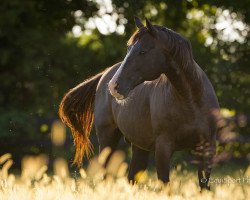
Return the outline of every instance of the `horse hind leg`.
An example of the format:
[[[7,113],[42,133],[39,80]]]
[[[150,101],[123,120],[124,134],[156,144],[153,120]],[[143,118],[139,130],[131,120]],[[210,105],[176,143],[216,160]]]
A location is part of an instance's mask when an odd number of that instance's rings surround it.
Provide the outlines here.
[[[133,183],[134,183],[138,180],[136,180],[136,176],[139,172],[144,171],[146,170],[148,162],[149,154],[151,152],[147,151],[146,151],[132,144],[132,158],[129,167],[128,180]]]
[[[96,131],[99,144],[99,153],[101,152],[107,147],[111,148],[111,151],[106,160],[104,164],[104,167],[107,167],[109,161],[112,155],[117,148],[118,145],[121,137],[122,135],[119,129],[113,126],[114,125],[111,125],[107,126],[96,126]]]
[[[213,158],[215,154],[215,145],[212,144],[208,142],[203,142],[197,147],[198,149],[197,157],[198,165],[198,173],[199,185],[201,189],[201,190],[206,189],[206,190],[210,190],[209,181],[212,169],[213,159]]]
[[[198,169],[198,173],[199,185],[202,191],[203,190],[210,190],[209,181],[212,168],[210,167],[208,167],[204,168],[201,163],[201,165],[200,165],[199,163]]]

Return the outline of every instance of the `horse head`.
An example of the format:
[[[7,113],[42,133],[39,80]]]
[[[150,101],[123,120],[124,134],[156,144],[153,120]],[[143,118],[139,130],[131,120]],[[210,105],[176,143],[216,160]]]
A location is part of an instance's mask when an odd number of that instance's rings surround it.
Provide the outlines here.
[[[166,61],[166,54],[163,49],[161,43],[160,34],[155,25],[152,25],[146,18],[146,25],[145,27],[138,17],[135,17],[135,23],[138,29],[131,37],[128,42],[128,48],[127,53],[123,61],[111,80],[110,81],[108,86],[111,94],[117,99],[121,100],[126,98],[131,90],[132,90],[138,85],[146,81],[151,81],[159,77],[164,71],[167,64]]]

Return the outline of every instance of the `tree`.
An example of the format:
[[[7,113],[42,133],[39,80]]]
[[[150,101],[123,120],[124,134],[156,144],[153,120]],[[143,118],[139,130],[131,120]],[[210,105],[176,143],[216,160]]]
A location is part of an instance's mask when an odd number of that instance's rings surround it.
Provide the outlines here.
[[[160,0],[154,1],[130,0],[124,1],[112,0],[113,11],[106,11],[108,15],[118,13],[117,24],[125,24],[125,34],[119,34],[115,32],[104,36],[95,28],[90,36],[84,32],[80,37],[73,37],[71,30],[77,24],[84,30],[89,19],[100,16],[99,5],[96,1],[90,1],[76,0],[72,1],[62,0],[43,0],[39,1],[3,0],[0,7],[1,14],[0,21],[0,72],[1,84],[0,103],[1,107],[0,128],[0,135],[17,136],[29,135],[37,138],[36,129],[36,118],[57,117],[58,104],[65,92],[87,77],[121,60],[126,54],[126,41],[135,29],[132,16],[135,14],[142,18],[147,17],[154,23],[166,26],[182,34],[191,40],[195,59],[207,73],[216,89],[221,106],[241,112],[250,113],[250,104],[249,45],[249,33],[243,42],[236,41],[223,41],[220,37],[221,31],[214,28],[221,10],[228,9],[231,17],[235,16],[235,20],[240,20],[246,24],[244,30],[238,30],[241,35],[249,32],[249,24],[250,14],[246,8],[250,5],[249,1],[239,2],[229,1],[211,1],[206,0],[201,2],[196,0],[189,1],[183,0],[178,1],[170,0],[166,1]],[[201,17],[193,17],[199,13]],[[210,38],[210,43],[206,44],[208,38]],[[30,122],[28,126],[26,121]]]

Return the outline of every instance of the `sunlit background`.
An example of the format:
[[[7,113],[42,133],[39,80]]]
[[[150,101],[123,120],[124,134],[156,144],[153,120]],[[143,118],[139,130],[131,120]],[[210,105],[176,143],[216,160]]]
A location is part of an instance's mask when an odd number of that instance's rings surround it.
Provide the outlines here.
[[[154,24],[162,25],[180,33],[191,41],[196,62],[200,65],[207,74],[214,86],[222,109],[218,116],[219,133],[215,172],[215,177],[232,176],[250,176],[247,169],[250,159],[250,71],[249,26],[250,16],[250,1],[182,0],[151,1],[147,0],[128,0],[124,1],[114,0],[44,0],[38,1],[2,0],[0,4],[0,106],[0,155],[6,155],[0,158],[1,173],[0,180],[7,178],[11,185],[15,183],[15,176],[28,181],[31,186],[37,180],[55,184],[44,172],[48,170],[49,175],[53,173],[71,187],[75,184],[69,177],[81,177],[85,180],[87,174],[91,177],[96,171],[103,172],[102,166],[103,160],[108,153],[103,153],[104,158],[94,158],[85,173],[88,161],[84,160],[84,168],[79,171],[71,165],[74,153],[74,148],[70,132],[58,119],[58,105],[63,96],[68,90],[88,77],[122,60],[126,53],[126,42],[136,29],[132,17],[137,14],[143,21],[146,17]],[[124,175],[131,153],[129,146],[121,141],[120,148],[124,153],[118,152],[116,162],[117,167],[109,169],[108,173],[120,177]],[[185,153],[178,153],[173,157],[172,168],[190,174],[191,179],[195,181],[194,165],[188,165],[193,158]],[[143,176],[146,181],[150,177],[155,178],[154,169],[154,160],[152,156],[147,177]],[[94,131],[91,137],[97,154],[98,147]],[[225,184],[217,191],[217,195],[223,195],[226,188]],[[174,174],[177,180],[175,187],[179,186],[180,177]],[[89,182],[89,194],[95,194],[96,190],[92,190]],[[131,190],[121,184],[121,190]],[[154,193],[147,193],[150,197],[154,198]],[[150,192],[155,190],[149,184]],[[194,187],[185,182],[186,187]],[[239,190],[233,185],[231,190]]]

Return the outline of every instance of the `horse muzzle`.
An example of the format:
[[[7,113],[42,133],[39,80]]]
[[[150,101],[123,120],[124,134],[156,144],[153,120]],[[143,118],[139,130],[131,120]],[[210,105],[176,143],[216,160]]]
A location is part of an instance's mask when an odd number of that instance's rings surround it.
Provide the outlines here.
[[[118,92],[118,86],[116,82],[114,82],[111,80],[108,85],[109,90],[112,96],[119,100],[123,100],[124,98],[124,96],[119,93]]]

